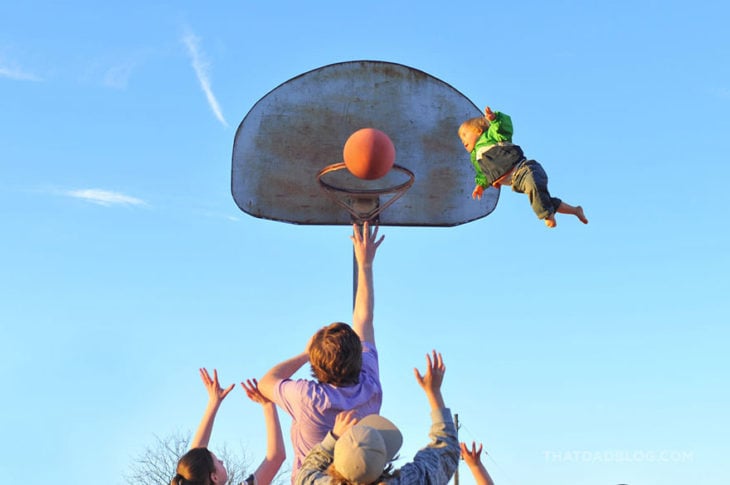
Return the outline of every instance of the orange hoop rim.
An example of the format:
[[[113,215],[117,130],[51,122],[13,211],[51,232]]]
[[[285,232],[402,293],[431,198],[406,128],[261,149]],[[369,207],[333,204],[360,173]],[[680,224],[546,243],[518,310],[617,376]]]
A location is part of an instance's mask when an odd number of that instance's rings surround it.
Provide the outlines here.
[[[347,168],[344,162],[339,162],[327,166],[318,172],[317,176],[317,180],[321,187],[325,189],[349,195],[362,196],[371,196],[391,193],[404,192],[412,186],[415,180],[415,174],[410,170],[398,164],[394,164],[391,170],[395,170],[408,175],[408,180],[403,183],[380,189],[351,189],[339,186],[326,182],[323,178],[326,174]]]
[[[344,162],[339,162],[327,166],[318,172],[317,176],[317,180],[320,186],[324,191],[328,195],[337,203],[344,208],[359,222],[371,221],[397,200],[414,184],[415,178],[415,174],[410,170],[395,163],[391,169],[405,174],[409,178],[405,182],[387,187],[372,189],[352,189],[345,187],[334,185],[322,179],[327,174],[347,168]],[[393,196],[382,204],[367,212],[361,212],[336,195],[341,194],[358,199],[376,199],[380,202],[379,196],[389,194],[393,194]]]

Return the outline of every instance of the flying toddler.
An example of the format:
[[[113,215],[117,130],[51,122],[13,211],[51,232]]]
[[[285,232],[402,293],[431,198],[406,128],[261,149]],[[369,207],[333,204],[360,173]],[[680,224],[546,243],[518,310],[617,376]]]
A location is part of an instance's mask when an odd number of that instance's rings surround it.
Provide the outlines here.
[[[498,111],[493,112],[488,106],[485,110],[485,116],[468,119],[459,126],[458,134],[465,148],[470,154],[475,171],[475,186],[471,198],[481,199],[484,190],[491,185],[497,188],[503,185],[511,185],[513,191],[527,194],[533,210],[539,219],[544,220],[547,227],[556,227],[555,213],[573,214],[584,224],[589,223],[581,206],[572,206],[555,197],[551,196],[548,190],[548,177],[542,166],[537,161],[526,159],[520,146],[512,143],[513,128],[510,116]]]

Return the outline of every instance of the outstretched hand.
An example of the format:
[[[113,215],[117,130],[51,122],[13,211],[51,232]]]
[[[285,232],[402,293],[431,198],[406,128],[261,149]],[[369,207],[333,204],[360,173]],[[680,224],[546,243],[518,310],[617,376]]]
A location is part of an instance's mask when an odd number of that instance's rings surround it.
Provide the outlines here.
[[[488,121],[493,121],[496,119],[496,115],[491,109],[488,105],[485,109],[485,116]]]
[[[466,464],[470,467],[478,465],[480,462],[480,457],[482,450],[482,444],[480,443],[478,448],[473,440],[471,447],[471,449],[463,442],[460,443],[461,454]]]
[[[244,389],[248,398],[252,401],[263,405],[272,402],[261,393],[258,388],[258,383],[256,379],[247,379],[246,382],[241,382],[241,385]]]
[[[209,401],[218,404],[231,392],[235,385],[234,383],[224,389],[220,386],[216,369],[214,369],[212,380],[206,368],[200,368],[199,370],[201,377],[205,385],[209,395]]]
[[[383,240],[385,236],[381,236],[378,240],[377,236],[379,227],[376,225],[372,232],[369,222],[363,222],[362,230],[357,224],[353,224],[353,236],[351,236],[354,246],[354,251],[355,257],[359,264],[370,264],[374,259],[376,251]]]
[[[481,200],[485,188],[479,185],[476,185],[472,193],[472,198],[475,199]]]
[[[473,475],[477,485],[495,485],[485,466],[481,461],[480,457],[482,450],[482,444],[480,443],[477,449],[475,442],[472,442],[470,449],[463,441],[460,444],[461,455]]]
[[[421,375],[417,368],[414,368],[414,372],[418,383],[426,392],[435,392],[439,391],[442,383],[445,371],[445,367],[441,353],[439,353],[433,350],[432,355],[426,354],[427,363],[427,367],[424,375]]]
[[[332,433],[336,439],[338,439],[360,420],[356,416],[356,410],[352,409],[353,410],[343,411],[336,415],[335,422],[332,431]]]

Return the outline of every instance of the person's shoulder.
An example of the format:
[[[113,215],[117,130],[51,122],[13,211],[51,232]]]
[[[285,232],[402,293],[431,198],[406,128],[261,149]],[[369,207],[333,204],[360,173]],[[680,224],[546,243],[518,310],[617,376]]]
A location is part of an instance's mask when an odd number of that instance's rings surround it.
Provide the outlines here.
[[[315,380],[299,378],[301,379],[282,379],[276,386],[280,394],[286,399],[291,401],[295,399],[300,400],[307,396],[311,396],[317,393],[323,384],[321,384]]]

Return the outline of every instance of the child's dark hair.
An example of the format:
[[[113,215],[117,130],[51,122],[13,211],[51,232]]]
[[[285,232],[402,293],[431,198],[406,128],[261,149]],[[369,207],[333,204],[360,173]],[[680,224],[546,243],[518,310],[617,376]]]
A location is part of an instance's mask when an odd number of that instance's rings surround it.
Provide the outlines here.
[[[210,452],[207,448],[200,447],[191,449],[179,459],[175,477],[171,480],[170,485],[211,485],[211,473],[215,470],[212,456]]]
[[[319,382],[339,386],[347,386],[357,384],[362,366],[362,344],[358,335],[349,325],[341,322],[335,322],[321,329],[313,336],[309,351],[309,356],[312,374]]]

